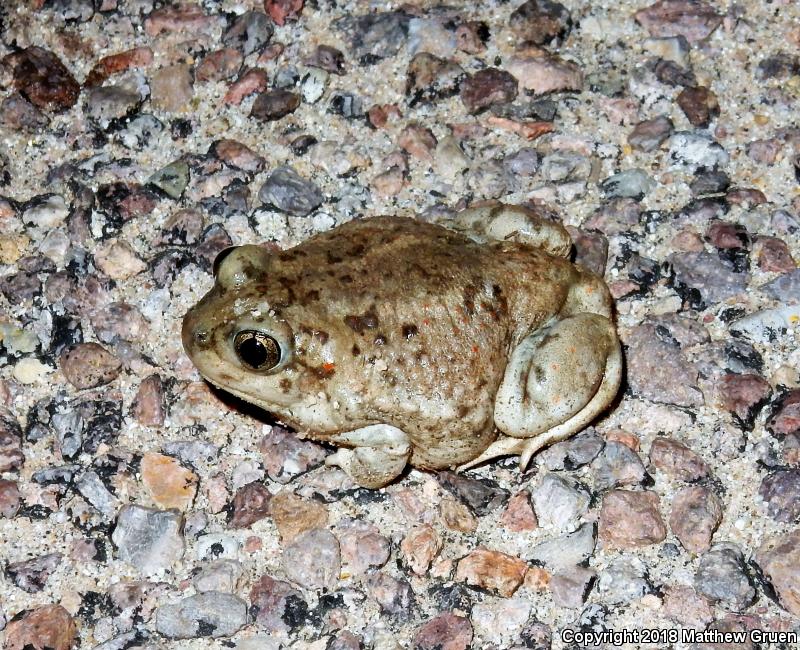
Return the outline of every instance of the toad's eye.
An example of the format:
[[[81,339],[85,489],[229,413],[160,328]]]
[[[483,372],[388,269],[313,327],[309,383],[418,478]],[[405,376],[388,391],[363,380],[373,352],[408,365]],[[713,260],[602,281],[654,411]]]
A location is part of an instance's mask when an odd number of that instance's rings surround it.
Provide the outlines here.
[[[276,339],[261,331],[249,329],[238,332],[234,339],[234,348],[239,359],[244,365],[254,370],[268,370],[277,366],[281,358],[281,349]]]

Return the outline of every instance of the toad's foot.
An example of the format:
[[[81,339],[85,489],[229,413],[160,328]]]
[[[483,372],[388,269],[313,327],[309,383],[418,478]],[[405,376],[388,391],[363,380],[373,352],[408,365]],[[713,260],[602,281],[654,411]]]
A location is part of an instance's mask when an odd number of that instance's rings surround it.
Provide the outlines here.
[[[353,448],[341,448],[325,459],[326,465],[335,465],[340,467],[360,486],[371,489],[383,487],[402,473],[410,457],[411,446],[407,436],[401,429],[384,424],[376,424],[333,436],[326,440],[337,445],[344,445]]]

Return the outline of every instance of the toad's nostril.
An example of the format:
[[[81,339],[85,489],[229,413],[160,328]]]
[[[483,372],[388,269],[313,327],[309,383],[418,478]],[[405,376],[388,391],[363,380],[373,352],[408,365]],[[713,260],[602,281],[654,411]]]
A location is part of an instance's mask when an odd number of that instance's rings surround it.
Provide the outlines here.
[[[206,347],[210,342],[210,335],[207,329],[199,329],[194,332],[194,339],[196,344],[200,347]]]

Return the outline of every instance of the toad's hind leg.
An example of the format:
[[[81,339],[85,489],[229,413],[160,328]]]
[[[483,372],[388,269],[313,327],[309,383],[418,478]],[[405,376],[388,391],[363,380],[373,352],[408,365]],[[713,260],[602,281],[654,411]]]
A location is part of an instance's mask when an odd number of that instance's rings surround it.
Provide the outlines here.
[[[326,438],[335,445],[345,445],[326,459],[326,465],[335,465],[340,467],[359,485],[366,488],[375,489],[386,485],[402,473],[408,461],[411,451],[411,444],[406,434],[398,428],[384,424],[376,424]]]
[[[523,339],[513,351],[496,397],[494,417],[496,426],[508,437],[500,439],[485,452],[484,456],[493,451],[495,456],[520,453],[520,465],[524,469],[535,452],[547,445],[565,439],[585,427],[613,400],[621,381],[622,361],[620,345],[612,323],[607,317],[593,313],[579,313],[550,323]]]

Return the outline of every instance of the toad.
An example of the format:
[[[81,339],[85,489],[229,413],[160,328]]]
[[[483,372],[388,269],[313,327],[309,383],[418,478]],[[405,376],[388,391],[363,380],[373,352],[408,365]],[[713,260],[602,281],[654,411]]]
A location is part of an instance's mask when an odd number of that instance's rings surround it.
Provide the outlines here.
[[[518,455],[523,469],[537,450],[582,430],[608,406],[617,393],[622,371],[621,350],[613,322],[611,296],[602,279],[568,260],[572,240],[564,228],[526,207],[502,205],[471,207],[436,225],[405,217],[377,217],[351,221],[279,253],[253,244],[224,250],[215,261],[215,286],[185,315],[182,334],[185,350],[203,377],[215,385],[276,415],[304,436],[339,447],[326,461],[339,466],[359,485],[376,489],[394,480],[408,464],[421,469],[466,468],[500,456]]]

